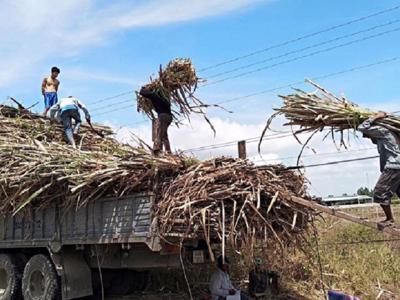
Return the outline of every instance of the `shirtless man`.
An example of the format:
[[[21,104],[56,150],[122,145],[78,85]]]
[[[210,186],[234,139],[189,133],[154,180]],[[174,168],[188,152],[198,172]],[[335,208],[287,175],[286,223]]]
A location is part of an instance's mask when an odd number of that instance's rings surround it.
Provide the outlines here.
[[[58,79],[57,78],[60,72],[60,69],[56,67],[52,67],[50,76],[43,79],[42,86],[41,85],[42,94],[44,97],[45,109],[43,115],[46,116],[48,111],[52,106],[56,104],[58,100],[57,95],[58,88],[60,83]]]

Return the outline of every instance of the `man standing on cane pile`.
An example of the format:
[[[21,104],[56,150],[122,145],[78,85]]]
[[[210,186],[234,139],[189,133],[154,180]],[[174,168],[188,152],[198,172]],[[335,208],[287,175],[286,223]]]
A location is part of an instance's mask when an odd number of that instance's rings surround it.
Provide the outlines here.
[[[400,137],[395,133],[378,123],[381,120],[388,116],[385,112],[378,112],[377,114],[365,121],[358,127],[358,130],[363,133],[363,136],[371,139],[373,143],[377,145],[378,151],[380,155],[380,165],[381,175],[374,189],[374,201],[380,204],[385,214],[386,218],[383,222],[379,223],[385,227],[394,223],[394,219],[391,207],[391,199],[395,193],[400,197]]]
[[[141,89],[139,93],[142,96],[150,100],[153,107],[158,116],[156,120],[156,133],[154,139],[153,150],[153,154],[156,156],[160,154],[164,147],[166,153],[171,154],[171,149],[170,144],[168,136],[168,129],[172,122],[173,118],[171,110],[171,102],[168,95],[166,94],[167,92],[163,90],[155,88],[152,88],[148,85],[144,85]]]
[[[67,97],[69,98],[62,98],[57,104],[53,105],[50,109],[50,118],[61,119],[64,128],[64,132],[69,144],[76,148],[75,140],[74,139],[73,134],[78,134],[81,123],[81,119],[79,109],[84,111],[87,122],[90,123],[90,115],[85,105],[79,100],[72,96]],[[76,121],[75,122],[75,126],[73,129],[72,120]]]
[[[42,94],[44,98],[45,108],[43,115],[46,116],[48,111],[52,106],[56,104],[58,100],[57,96],[58,88],[60,83],[58,79],[57,78],[60,72],[60,69],[56,67],[52,67],[51,71],[51,75],[43,79],[41,88]]]

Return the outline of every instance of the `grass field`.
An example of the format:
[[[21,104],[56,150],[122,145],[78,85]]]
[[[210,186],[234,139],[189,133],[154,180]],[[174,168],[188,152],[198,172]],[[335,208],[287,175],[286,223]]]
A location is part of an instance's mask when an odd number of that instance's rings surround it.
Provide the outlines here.
[[[400,299],[400,240],[370,228],[338,219],[333,217],[325,216],[325,221],[318,222],[318,252],[315,238],[311,237],[313,252],[312,259],[307,259],[303,256],[305,273],[311,274],[307,280],[298,282],[287,278],[288,287],[298,290],[300,294],[307,295],[308,299],[322,299],[317,291],[333,289],[342,291],[352,295],[358,296],[362,299]],[[351,209],[350,213],[373,219],[383,219],[380,208],[373,207],[361,209]],[[400,207],[396,206],[394,209],[396,217],[400,218]],[[311,295],[309,291],[315,291],[315,295]]]

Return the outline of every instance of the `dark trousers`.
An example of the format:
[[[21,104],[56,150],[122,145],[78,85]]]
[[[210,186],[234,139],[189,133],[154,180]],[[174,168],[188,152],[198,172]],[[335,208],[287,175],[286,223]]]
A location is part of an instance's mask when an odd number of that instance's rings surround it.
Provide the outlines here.
[[[156,135],[154,140],[153,151],[156,152],[163,150],[163,146],[167,153],[171,153],[171,149],[169,140],[168,135],[168,129],[172,122],[172,115],[168,114],[159,114],[156,123]]]
[[[76,109],[69,109],[62,112],[60,117],[63,125],[65,134],[69,144],[74,145],[75,145],[75,142],[73,136],[72,120],[76,121],[75,122],[75,131],[78,131],[81,124],[81,118],[78,110]]]
[[[396,193],[400,198],[400,170],[394,169],[385,169],[380,176],[376,185],[374,189],[374,202],[378,203],[382,205],[390,205],[392,197]]]

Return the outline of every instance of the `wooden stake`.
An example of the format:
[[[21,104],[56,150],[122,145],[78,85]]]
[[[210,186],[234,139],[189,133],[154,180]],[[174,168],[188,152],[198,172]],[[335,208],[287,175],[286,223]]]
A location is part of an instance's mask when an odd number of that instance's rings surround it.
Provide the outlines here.
[[[291,201],[301,205],[307,207],[317,210],[317,211],[326,213],[330,215],[350,221],[356,223],[367,226],[371,228],[377,229],[386,233],[397,236],[400,236],[400,230],[397,228],[391,226],[387,227],[382,227],[376,222],[370,220],[366,220],[359,217],[348,214],[335,208],[324,206],[317,203],[300,198],[296,197],[291,197]]]

